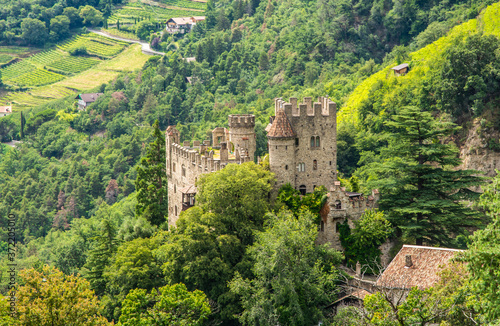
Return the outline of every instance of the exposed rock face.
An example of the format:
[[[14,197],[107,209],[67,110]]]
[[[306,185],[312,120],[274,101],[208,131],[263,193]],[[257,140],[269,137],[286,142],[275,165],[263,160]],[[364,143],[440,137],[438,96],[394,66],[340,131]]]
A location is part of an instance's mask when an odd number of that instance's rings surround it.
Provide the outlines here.
[[[473,169],[485,172],[487,176],[496,176],[495,168],[500,170],[500,153],[489,149],[486,141],[480,134],[480,125],[478,121],[475,121],[472,128],[469,129],[466,141],[460,146],[460,157],[463,161],[463,164],[458,168],[463,169]],[[488,135],[489,138],[498,140],[500,136],[500,132],[494,130],[493,133]]]

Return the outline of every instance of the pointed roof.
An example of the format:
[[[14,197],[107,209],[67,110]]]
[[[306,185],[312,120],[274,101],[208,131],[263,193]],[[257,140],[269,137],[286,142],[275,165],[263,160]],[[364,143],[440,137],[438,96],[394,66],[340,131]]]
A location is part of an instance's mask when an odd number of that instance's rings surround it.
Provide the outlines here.
[[[291,138],[295,137],[295,132],[294,132],[290,123],[283,109],[279,109],[276,113],[276,116],[268,132],[267,137],[270,138]]]

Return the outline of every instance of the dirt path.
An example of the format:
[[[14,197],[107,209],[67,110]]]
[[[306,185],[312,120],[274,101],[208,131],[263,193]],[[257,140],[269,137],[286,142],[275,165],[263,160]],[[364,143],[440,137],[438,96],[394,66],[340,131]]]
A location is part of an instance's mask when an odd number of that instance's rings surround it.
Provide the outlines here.
[[[104,32],[92,29],[88,29],[90,32],[103,36],[113,39],[126,42],[131,43],[141,44],[142,50],[143,53],[149,55],[166,55],[164,54],[166,53],[153,50],[148,43],[130,39],[112,35],[109,34]]]

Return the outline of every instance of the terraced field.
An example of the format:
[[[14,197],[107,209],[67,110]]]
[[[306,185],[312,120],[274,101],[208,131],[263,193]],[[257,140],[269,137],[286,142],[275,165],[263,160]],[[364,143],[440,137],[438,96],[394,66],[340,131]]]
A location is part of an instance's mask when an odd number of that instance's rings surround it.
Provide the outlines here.
[[[51,63],[44,66],[49,69],[55,69],[67,72],[79,70],[85,65],[90,66],[90,68],[80,72],[73,73],[73,76],[67,76],[56,74],[63,78],[53,84],[44,86],[34,87],[26,91],[20,92],[12,92],[1,98],[0,99],[0,105],[13,104],[14,111],[18,111],[30,107],[36,106],[52,100],[57,99],[93,88],[110,81],[117,77],[121,72],[128,71],[132,71],[141,67],[147,60],[149,56],[142,53],[140,44],[132,44],[115,57],[109,60],[99,60],[94,58],[78,57],[74,57],[60,50],[53,51],[60,51],[63,58],[54,61],[50,58]],[[51,56],[47,55],[41,55],[32,60],[25,60],[8,67],[12,70],[16,65],[20,65],[16,69],[29,67],[33,68],[28,75],[24,74],[27,78],[34,73],[40,74],[40,70],[44,70],[42,73],[54,74],[51,72],[37,67],[44,58]],[[22,83],[21,76],[14,81]],[[30,83],[34,83],[33,79]]]
[[[134,24],[137,18],[148,19],[159,22],[165,22],[171,18],[176,17],[202,16],[206,7],[206,3],[190,1],[188,0],[161,0],[161,2],[149,0],[130,0],[128,4],[117,11],[108,19],[108,24],[115,24],[119,20],[121,24]]]
[[[92,33],[74,37],[63,44],[54,49],[38,53],[13,64],[0,69],[3,83],[9,86],[28,88],[28,90],[8,93],[0,98],[0,106],[12,103],[15,111],[35,106],[79,92],[91,89],[115,78],[123,71],[131,71],[141,67],[147,60],[149,56],[142,53],[140,45],[123,42]],[[71,56],[68,51],[73,47],[85,46],[89,54],[96,55],[93,57]],[[2,47],[0,47],[0,59],[2,55]],[[9,49],[10,52],[16,49]]]
[[[13,78],[9,80],[10,83],[15,84],[19,86],[39,86],[51,84],[61,80],[65,78],[65,76],[60,74],[55,73],[44,69],[36,69],[28,73],[22,74],[21,76]]]
[[[105,58],[109,58],[114,56],[121,52],[129,44],[127,43],[107,38],[94,34],[86,34],[84,35],[75,37],[61,45],[58,46],[58,48],[64,51],[68,52],[76,48],[82,47],[86,49],[89,54],[97,55],[97,56]]]
[[[71,73],[78,73],[89,69],[99,63],[101,61],[96,59],[84,57],[77,57],[72,56],[60,59],[46,66],[49,68],[64,72]]]

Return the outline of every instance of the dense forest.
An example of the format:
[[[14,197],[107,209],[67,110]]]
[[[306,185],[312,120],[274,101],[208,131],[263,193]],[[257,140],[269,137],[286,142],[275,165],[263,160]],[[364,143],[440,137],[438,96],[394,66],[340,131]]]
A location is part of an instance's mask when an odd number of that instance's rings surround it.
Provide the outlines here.
[[[7,296],[9,285],[9,216],[16,216],[16,267],[19,271],[19,318],[10,320],[5,295],[0,307],[1,323],[28,325],[105,325],[113,323],[127,325],[309,325],[320,322],[333,325],[406,325],[435,322],[445,325],[494,324],[500,318],[496,293],[499,257],[497,253],[500,181],[483,179],[476,171],[451,169],[460,164],[457,148],[476,119],[490,151],[500,151],[497,133],[500,129],[500,36],[499,5],[487,0],[451,1],[257,1],[208,1],[205,20],[184,37],[161,35],[152,30],[147,39],[163,48],[167,55],[151,57],[140,71],[122,75],[92,91],[105,93],[85,111],[77,111],[73,96],[0,118],[1,141],[20,140],[14,148],[0,143],[0,260],[0,289]],[[328,96],[338,104],[338,178],[348,190],[367,192],[377,187],[382,195],[379,211],[368,212],[353,230],[342,229],[343,244],[350,249],[342,254],[326,246],[315,246],[320,212],[327,190],[321,187],[306,197],[284,187],[275,202],[267,196],[274,180],[265,162],[230,166],[199,181],[196,206],[183,213],[176,227],[169,230],[166,222],[152,213],[155,208],[144,198],[167,195],[147,182],[155,171],[165,128],[175,124],[183,140],[208,140],[214,127],[227,126],[227,114],[246,113],[256,114],[257,156],[265,158],[267,150],[266,126],[272,113],[274,97]],[[414,290],[405,304],[395,312],[384,299],[375,295],[366,302],[364,314],[352,310],[334,316],[325,308],[337,298],[345,274],[338,265],[352,266],[357,260],[368,263],[379,255],[378,246],[388,238],[407,243],[468,249],[461,258],[468,266],[442,276],[444,281],[426,292]],[[0,1],[0,41],[36,45],[63,40],[72,27],[99,25],[117,3],[109,1]],[[397,79],[390,68],[406,61],[411,72]],[[36,289],[40,294],[42,309],[29,297]],[[425,127],[422,133],[412,134],[417,121]],[[78,304],[81,308],[77,315],[70,307]],[[415,312],[434,310],[427,317]],[[420,217],[431,216],[423,225]],[[485,193],[474,192],[481,185]],[[168,46],[177,41],[179,48]]]

